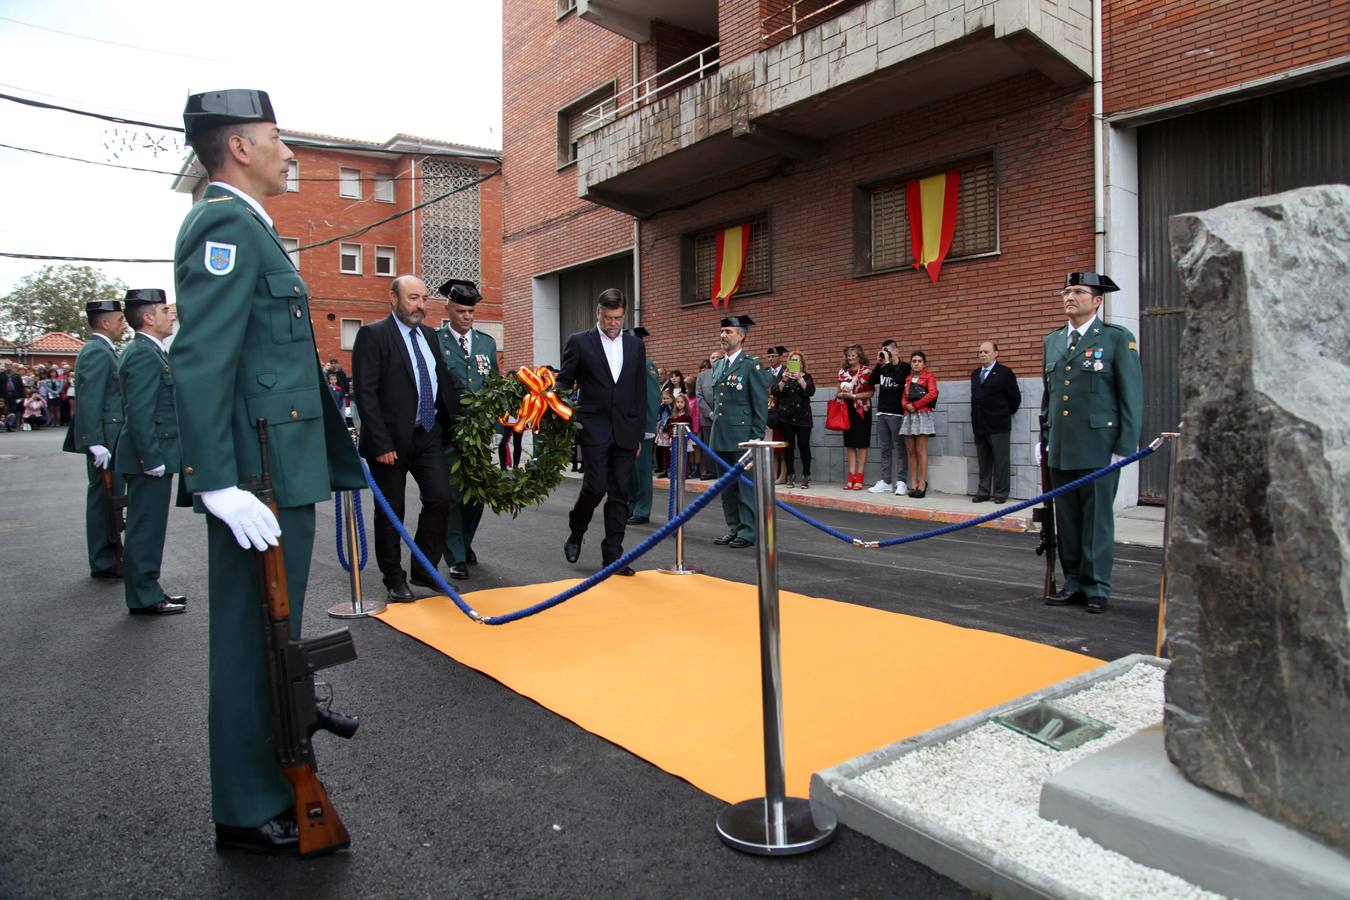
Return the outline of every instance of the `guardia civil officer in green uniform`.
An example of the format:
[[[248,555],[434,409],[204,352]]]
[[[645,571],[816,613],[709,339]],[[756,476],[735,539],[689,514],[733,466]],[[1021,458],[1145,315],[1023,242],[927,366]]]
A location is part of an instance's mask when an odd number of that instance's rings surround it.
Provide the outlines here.
[[[309,292],[278,237],[260,201],[285,192],[287,167],[293,155],[282,141],[268,95],[254,90],[225,90],[189,96],[184,115],[186,138],[209,175],[209,185],[183,221],[174,252],[179,331],[169,352],[179,421],[183,481],[198,510],[207,512],[210,682],[210,769],[217,847],[268,853],[295,853],[298,846],[292,791],[269,744],[271,713],[263,651],[259,551],[283,538],[293,636],[298,638],[314,536],[314,503],[329,499],[336,490],[357,490],[365,485],[356,451],[332,400],[325,394],[310,319]],[[256,423],[260,417],[268,422],[269,462],[280,518],[240,485],[261,472]]]
[[[1137,451],[1139,444],[1142,416],[1142,374],[1135,336],[1127,328],[1104,322],[1101,316],[1104,294],[1120,289],[1109,277],[1092,272],[1069,272],[1060,295],[1068,323],[1044,337],[1044,391],[1040,415],[1051,484],[1057,488]],[[1104,613],[1108,607],[1114,546],[1114,500],[1119,478],[1118,470],[1055,499],[1058,547],[1065,580],[1064,589],[1044,601],[1051,606],[1085,605],[1089,613]]]
[[[500,374],[495,340],[491,335],[473,328],[476,306],[482,299],[474,281],[451,279],[440,286],[439,291],[446,298],[449,323],[437,331],[441,352],[452,382],[461,394],[473,392],[483,385],[489,373]],[[465,501],[460,489],[452,481],[445,554],[450,576],[462,580],[469,576],[468,565],[478,563],[472,544],[484,511],[482,503]],[[453,440],[447,440],[445,446],[447,471],[451,470],[460,453]]]
[[[742,351],[747,328],[754,324],[749,316],[730,316],[722,319],[719,340],[725,356],[714,364],[712,379],[715,417],[709,443],[713,450],[726,461],[734,463],[742,454],[739,443],[764,438],[766,428],[768,407],[768,383],[756,359]],[[722,505],[728,532],[713,543],[736,548],[752,546],[756,538],[754,492],[736,480],[722,494]]]
[[[177,419],[173,393],[173,378],[164,341],[173,333],[173,321],[164,291],[159,289],[128,289],[124,299],[126,318],[136,334],[122,354],[118,372],[125,420],[114,455],[116,471],[125,478],[127,506],[124,546],[124,595],[130,615],[163,615],[184,613],[186,597],[165,594],[159,581],[174,475],[180,468]]]
[[[641,448],[634,465],[630,491],[631,499],[627,524],[632,525],[649,523],[653,493],[653,462],[655,430],[659,416],[661,395],[658,367],[652,357],[648,354],[646,361],[645,384],[646,388],[647,426],[651,431],[644,432]],[[645,327],[637,326],[629,332],[643,342],[651,334]]]
[[[88,301],[85,308],[92,334],[76,357],[75,374],[78,399],[74,417],[63,443],[64,451],[85,454],[88,484],[86,496],[86,531],[88,555],[91,577],[117,579],[114,536],[110,531],[110,510],[102,479],[104,470],[113,472],[112,492],[115,497],[123,495],[124,483],[113,467],[113,455],[123,423],[123,413],[118,377],[118,352],[114,343],[124,335],[125,321],[121,300]]]

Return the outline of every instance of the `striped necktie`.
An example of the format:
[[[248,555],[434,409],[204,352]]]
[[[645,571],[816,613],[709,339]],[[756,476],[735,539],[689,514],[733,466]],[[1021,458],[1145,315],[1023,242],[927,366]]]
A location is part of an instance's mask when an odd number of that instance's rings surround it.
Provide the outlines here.
[[[418,346],[418,339],[419,333],[417,328],[413,328],[410,333],[413,352],[417,365],[418,387],[419,393],[418,416],[418,422],[425,431],[431,431],[435,423],[434,401],[430,377],[425,358]]]

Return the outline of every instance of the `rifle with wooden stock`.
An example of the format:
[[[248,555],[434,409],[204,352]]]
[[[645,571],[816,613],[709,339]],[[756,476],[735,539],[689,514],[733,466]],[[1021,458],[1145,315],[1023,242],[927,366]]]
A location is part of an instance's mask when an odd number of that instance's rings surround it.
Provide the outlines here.
[[[125,527],[124,514],[126,500],[125,495],[114,495],[111,470],[105,468],[101,470],[102,485],[107,504],[108,530],[115,554],[114,572],[119,577],[123,577],[123,557],[124,551],[122,535]],[[112,464],[110,459],[108,466]]]
[[[359,721],[318,706],[314,690],[314,672],[356,659],[356,651],[348,629],[344,627],[306,640],[292,640],[288,590],[281,538],[276,546],[259,551],[262,583],[265,653],[270,685],[273,724],[271,741],[283,771],[294,790],[300,857],[313,857],[349,847],[350,837],[318,777],[311,738],[320,728],[347,739],[358,729]],[[269,471],[267,421],[259,418],[257,425],[262,461],[260,480],[245,486],[277,516],[278,511]]]
[[[1041,505],[1033,510],[1033,522],[1041,524],[1040,540],[1036,548],[1036,555],[1045,555],[1045,570],[1043,586],[1043,597],[1049,597],[1057,593],[1055,572],[1057,552],[1057,545],[1054,502],[1053,498],[1047,498]],[[1048,462],[1048,449],[1045,437],[1048,431],[1046,423],[1042,421],[1039,441],[1041,481],[1042,494],[1052,490]]]

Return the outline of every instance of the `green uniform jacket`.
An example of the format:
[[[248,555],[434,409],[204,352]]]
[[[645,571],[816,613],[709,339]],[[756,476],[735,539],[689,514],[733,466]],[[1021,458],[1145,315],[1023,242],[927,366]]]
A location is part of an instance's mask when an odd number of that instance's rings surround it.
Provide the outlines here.
[[[77,356],[75,367],[77,393],[74,420],[68,430],[63,446],[66,452],[85,453],[90,446],[99,445],[105,447],[111,452],[115,450],[123,422],[122,401],[119,384],[117,354],[108,341],[92,334]]]
[[[150,338],[138,333],[123,353],[119,368],[119,374],[125,419],[115,455],[116,471],[122,474],[140,475],[163,464],[166,474],[179,471],[181,464],[178,433],[178,425],[173,396],[173,379],[168,358]]]
[[[646,417],[647,427],[651,429],[653,436],[656,430],[660,412],[661,393],[658,367],[649,355],[646,359],[646,390],[647,408]]]
[[[1044,337],[1044,391],[1041,409],[1042,426],[1048,428],[1048,466],[1064,470],[1093,470],[1109,465],[1113,453],[1124,457],[1138,450],[1142,421],[1142,376],[1137,344],[1129,329],[1096,319],[1071,353],[1068,349],[1068,327],[1057,329]]]
[[[710,435],[710,447],[721,450],[737,447],[741,442],[764,439],[767,420],[768,387],[764,374],[758,367],[758,360],[743,353],[728,367],[724,358],[715,363],[713,371],[713,393],[715,418]]]
[[[482,386],[489,372],[500,374],[497,359],[497,348],[494,337],[476,329],[472,330],[470,352],[467,359],[457,339],[448,326],[442,326],[437,332],[442,355],[451,379],[463,393],[473,392]]]
[[[311,327],[307,288],[273,230],[244,199],[214,184],[186,216],[177,238],[175,276],[180,327],[170,352],[182,452],[182,473],[187,492],[194,494],[238,485],[261,472],[256,420],[265,417],[269,426],[269,466],[279,508],[300,507],[330,498],[332,490],[358,490],[366,485],[357,453],[335,405],[326,393]]]

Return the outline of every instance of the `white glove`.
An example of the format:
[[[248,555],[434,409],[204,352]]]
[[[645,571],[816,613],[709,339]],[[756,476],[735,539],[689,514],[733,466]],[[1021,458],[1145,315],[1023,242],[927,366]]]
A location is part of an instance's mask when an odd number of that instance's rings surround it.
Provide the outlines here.
[[[229,487],[218,490],[202,492],[198,495],[208,511],[229,526],[242,549],[264,550],[269,546],[277,546],[281,530],[276,518],[268,507],[254,495],[237,487]]]
[[[152,469],[143,471],[145,475],[153,477],[162,477],[165,472],[165,465],[162,464]]]
[[[1125,457],[1121,455],[1112,453],[1111,458],[1111,464],[1114,464],[1124,459]]]
[[[1040,466],[1043,461],[1043,454],[1042,443],[1038,441],[1034,445],[1034,454],[1036,465]]]
[[[87,448],[93,457],[93,464],[98,468],[103,469],[107,469],[111,458],[111,452],[104,445],[91,445]]]

